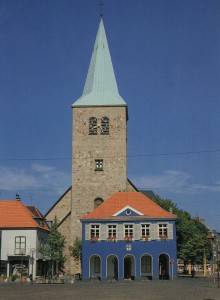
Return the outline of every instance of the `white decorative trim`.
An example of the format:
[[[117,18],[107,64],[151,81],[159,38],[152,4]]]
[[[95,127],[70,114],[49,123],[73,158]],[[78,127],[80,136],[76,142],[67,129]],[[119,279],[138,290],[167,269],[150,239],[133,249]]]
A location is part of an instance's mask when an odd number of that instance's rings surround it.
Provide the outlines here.
[[[124,208],[117,212],[118,213],[113,214],[113,216],[117,216],[124,211],[128,209],[129,209],[134,212],[141,216],[145,215],[144,214],[133,208],[129,206],[125,206]]]

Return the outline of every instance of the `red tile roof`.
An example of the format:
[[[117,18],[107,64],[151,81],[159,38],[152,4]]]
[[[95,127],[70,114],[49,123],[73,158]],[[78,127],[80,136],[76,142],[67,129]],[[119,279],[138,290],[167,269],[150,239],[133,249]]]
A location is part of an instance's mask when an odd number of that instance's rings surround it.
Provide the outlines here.
[[[34,219],[35,215],[19,200],[0,200],[0,228],[40,228],[45,230],[49,230],[49,229],[45,221],[42,222],[42,226],[35,221]]]
[[[81,218],[82,220],[91,219],[121,219],[126,217],[113,216],[115,214],[127,206],[128,206],[138,211],[143,214],[143,215],[137,218],[173,218],[174,220],[177,216],[165,210],[141,193],[139,192],[119,192],[114,194],[103,203],[90,213],[86,215]],[[136,218],[138,217],[133,217],[125,216],[128,218]]]

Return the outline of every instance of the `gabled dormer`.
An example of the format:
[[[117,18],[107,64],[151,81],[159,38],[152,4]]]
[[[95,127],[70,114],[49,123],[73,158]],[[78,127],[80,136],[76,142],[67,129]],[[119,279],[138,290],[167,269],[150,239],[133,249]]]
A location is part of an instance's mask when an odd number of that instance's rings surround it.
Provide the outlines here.
[[[132,217],[143,216],[144,214],[139,211],[128,205],[124,207],[114,214],[113,213],[113,217]]]

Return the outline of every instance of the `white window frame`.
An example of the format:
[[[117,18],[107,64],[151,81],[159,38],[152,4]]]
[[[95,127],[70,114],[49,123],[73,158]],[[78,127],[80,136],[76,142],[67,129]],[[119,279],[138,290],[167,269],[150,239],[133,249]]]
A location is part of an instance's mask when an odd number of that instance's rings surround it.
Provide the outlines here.
[[[15,239],[15,254],[20,255],[25,255],[26,253],[26,236],[16,236]]]
[[[101,230],[101,225],[99,224],[90,224],[90,239],[96,239],[96,237],[98,241],[100,238],[101,231],[100,228]]]
[[[151,235],[151,224],[149,223],[143,223],[139,224],[141,225],[141,237],[145,236],[146,237],[148,236],[150,239]],[[145,227],[145,228],[142,227],[146,226]],[[144,230],[144,234],[143,232]]]
[[[128,223],[130,224],[124,224],[124,237],[132,237],[133,239],[134,233],[134,224]],[[128,228],[125,227],[128,226]],[[127,235],[126,233],[127,230]]]
[[[168,223],[158,223],[158,238],[163,237],[167,239],[168,237]]]
[[[117,224],[107,224],[107,237],[108,239],[113,238],[115,238],[116,240],[117,236]],[[113,227],[114,225],[114,229]],[[114,233],[115,231],[115,235]]]

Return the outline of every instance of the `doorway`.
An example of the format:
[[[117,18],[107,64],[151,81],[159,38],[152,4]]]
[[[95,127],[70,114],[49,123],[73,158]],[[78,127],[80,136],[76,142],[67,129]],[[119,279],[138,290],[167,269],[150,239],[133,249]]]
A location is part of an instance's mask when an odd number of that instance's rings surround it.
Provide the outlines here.
[[[124,257],[124,279],[129,279],[134,280],[135,278],[135,264],[134,257],[131,255]]]
[[[118,258],[114,255],[110,255],[109,257],[108,255],[107,262],[107,278],[111,278],[117,280],[118,280]]]
[[[169,280],[169,256],[166,254],[161,254],[159,257],[159,279],[165,280],[163,279]]]

